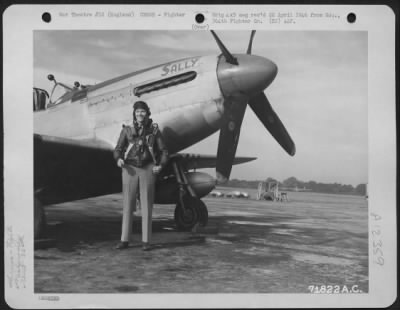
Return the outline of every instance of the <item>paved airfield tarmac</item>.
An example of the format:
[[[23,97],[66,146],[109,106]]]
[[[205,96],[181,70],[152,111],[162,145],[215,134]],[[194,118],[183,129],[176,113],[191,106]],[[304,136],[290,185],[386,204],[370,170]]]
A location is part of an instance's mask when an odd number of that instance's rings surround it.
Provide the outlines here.
[[[309,293],[309,286],[339,286],[341,290],[354,288],[363,292],[368,292],[368,244],[367,201],[361,196],[327,195],[322,194],[289,192],[289,202],[275,202],[228,198],[203,198],[209,209],[209,224],[196,233],[175,231],[173,216],[174,206],[156,205],[153,213],[153,242],[156,248],[148,253],[141,250],[140,217],[134,217],[134,242],[128,250],[120,251],[114,249],[120,237],[121,224],[121,194],[111,195],[46,207],[48,219],[48,238],[55,239],[52,247],[36,249],[34,255],[35,276],[34,281],[36,293],[250,293]],[[256,197],[254,190],[250,196]]]

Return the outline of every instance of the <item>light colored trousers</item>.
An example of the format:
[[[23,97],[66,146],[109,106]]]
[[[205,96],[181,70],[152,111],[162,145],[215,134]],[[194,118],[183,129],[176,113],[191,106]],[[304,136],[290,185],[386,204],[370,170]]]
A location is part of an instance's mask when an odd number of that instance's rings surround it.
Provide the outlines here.
[[[123,206],[122,231],[121,241],[131,241],[132,229],[132,212],[136,210],[136,199],[138,188],[140,191],[140,197],[142,220],[142,242],[151,242],[152,226],[152,213],[154,198],[154,192],[155,178],[152,170],[154,165],[155,164],[151,163],[141,168],[126,164],[122,167]]]

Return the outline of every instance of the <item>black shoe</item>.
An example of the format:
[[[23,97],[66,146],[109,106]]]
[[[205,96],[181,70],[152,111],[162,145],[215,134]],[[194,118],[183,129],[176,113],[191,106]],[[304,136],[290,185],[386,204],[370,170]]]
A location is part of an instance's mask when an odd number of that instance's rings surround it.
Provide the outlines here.
[[[152,249],[151,245],[147,242],[143,242],[142,245],[142,250],[145,251],[150,251]]]
[[[125,249],[128,248],[129,242],[125,241],[120,241],[122,242],[119,242],[117,246],[115,248],[119,250]]]

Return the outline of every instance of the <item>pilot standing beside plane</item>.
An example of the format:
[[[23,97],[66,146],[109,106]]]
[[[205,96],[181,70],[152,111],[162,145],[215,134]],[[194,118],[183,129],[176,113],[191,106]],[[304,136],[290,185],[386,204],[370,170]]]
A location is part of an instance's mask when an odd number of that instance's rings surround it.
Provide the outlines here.
[[[157,124],[153,123],[150,117],[151,113],[147,104],[142,101],[136,101],[133,107],[133,125],[123,127],[117,144],[114,151],[114,158],[122,169],[123,205],[122,231],[121,242],[117,245],[116,249],[124,249],[128,247],[132,230],[132,213],[136,208],[136,197],[138,189],[140,190],[140,195],[142,214],[142,237],[143,245],[142,249],[146,251],[151,249],[150,245],[152,229],[152,212],[154,197],[155,174],[156,176],[166,164],[168,160],[168,152]]]

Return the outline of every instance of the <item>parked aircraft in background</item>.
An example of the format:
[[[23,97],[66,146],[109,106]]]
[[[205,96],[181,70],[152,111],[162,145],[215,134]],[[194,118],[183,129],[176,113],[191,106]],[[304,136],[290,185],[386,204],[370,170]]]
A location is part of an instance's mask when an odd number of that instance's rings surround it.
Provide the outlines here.
[[[249,194],[246,192],[241,192],[242,198],[250,198]]]
[[[214,191],[212,191],[208,194],[213,197],[224,197],[224,193],[221,193],[223,192],[212,190]]]
[[[231,198],[249,198],[249,194],[245,192],[236,191],[233,191],[226,193],[225,196]]]
[[[147,102],[152,112],[152,117],[159,125],[171,156],[167,166],[158,178],[156,186],[156,203],[175,204],[175,219],[178,229],[189,230],[197,223],[206,225],[208,216],[207,208],[201,199],[215,187],[216,179],[195,169],[216,167],[217,182],[222,183],[229,179],[232,166],[256,159],[248,157],[235,157],[242,121],[248,104],[266,128],[283,148],[291,155],[295,155],[295,145],[263,92],[274,79],[277,73],[277,66],[269,59],[252,54],[252,42],[256,31],[252,31],[246,54],[232,54],[213,31],[211,31],[221,51],[221,55],[191,57],[173,61],[131,73],[94,85],[82,85],[76,81],[72,87],[60,82],[52,75],[47,76],[54,84],[51,94],[34,87],[34,176],[35,198],[35,236],[39,236],[44,226],[45,220],[44,205],[121,192],[121,172],[114,162],[112,153],[123,124],[130,124],[132,120],[132,104],[139,99]],[[178,153],[186,148],[220,130],[217,155],[211,156]]]

